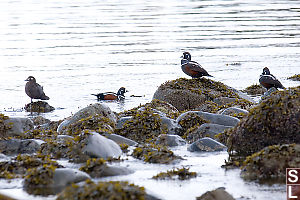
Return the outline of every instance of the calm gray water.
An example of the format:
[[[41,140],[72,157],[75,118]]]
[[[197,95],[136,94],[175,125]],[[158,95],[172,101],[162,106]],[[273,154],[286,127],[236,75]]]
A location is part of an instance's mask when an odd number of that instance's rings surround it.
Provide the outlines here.
[[[273,74],[287,87],[299,85],[299,82],[288,81],[287,77],[300,72],[300,5],[298,0],[267,0],[263,1],[221,0],[200,1],[190,0],[159,0],[134,1],[58,0],[47,1],[33,0],[7,0],[0,2],[0,93],[0,112],[10,116],[29,116],[22,108],[31,101],[24,91],[25,79],[30,75],[35,76],[50,98],[49,104],[55,107],[56,111],[43,115],[47,118],[54,120],[62,119],[91,103],[95,103],[96,99],[90,93],[116,91],[122,86],[130,90],[124,103],[106,102],[112,110],[119,112],[150,101],[157,87],[165,81],[187,76],[180,69],[180,57],[183,51],[191,52],[193,60],[198,61],[217,80],[238,89],[242,89],[257,82],[263,67],[268,66]],[[246,191],[259,191],[252,195],[243,192],[239,193],[229,186],[231,192],[235,191],[235,198],[245,195],[247,199],[281,199],[270,194],[274,187],[267,188],[245,184]],[[227,179],[221,178],[219,184],[227,187]],[[201,183],[199,187],[207,189],[207,183]],[[130,97],[130,95],[141,95],[142,97]],[[150,183],[138,180],[145,185]],[[238,171],[234,175],[238,180]],[[210,177],[213,172],[209,172]]]

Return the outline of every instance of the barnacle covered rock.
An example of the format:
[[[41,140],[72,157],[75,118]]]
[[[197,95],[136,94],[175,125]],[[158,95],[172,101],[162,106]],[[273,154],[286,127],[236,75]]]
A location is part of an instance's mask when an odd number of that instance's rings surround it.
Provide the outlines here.
[[[198,175],[197,174],[196,172],[191,172],[190,173],[189,168],[181,167],[183,168],[180,168],[169,170],[166,172],[161,172],[151,178],[156,179],[174,179],[178,178],[180,180],[185,180],[189,179],[194,178]]]
[[[119,181],[101,182],[95,183],[89,180],[83,185],[78,185],[74,184],[66,188],[57,198],[57,200],[72,200],[76,199],[81,200],[87,199],[91,200],[108,199],[128,200],[131,199],[147,199],[151,200],[146,193],[144,188],[131,184],[127,183],[129,182]]]
[[[132,154],[132,156],[138,159],[140,159],[146,162],[153,163],[168,164],[180,159],[182,158],[178,156],[177,156],[170,150],[165,146],[161,146],[152,144],[148,145],[145,145],[135,148]]]
[[[267,146],[278,144],[300,143],[300,92],[300,86],[282,91],[278,91],[249,111],[249,115],[241,120],[238,125],[224,134],[228,136],[227,143],[229,150],[234,150],[239,155],[247,156],[256,152]]]
[[[283,145],[275,145],[266,147],[260,151],[253,154],[247,157],[243,163],[241,176],[247,180],[257,180],[261,182],[281,183],[285,183],[286,179],[286,168],[300,168],[300,160],[299,156],[300,152],[300,144],[285,144]]]
[[[55,110],[55,108],[49,105],[47,102],[43,101],[36,101],[38,102],[33,102],[25,105],[25,109],[28,113],[29,112],[46,113]]]
[[[204,78],[196,79],[191,79],[181,78],[175,80],[169,81],[161,85],[154,94],[153,99],[157,99],[168,102],[175,107],[180,111],[193,109],[201,105],[206,101],[212,101],[217,98],[222,97],[229,97],[241,99],[246,97],[240,93],[236,90],[225,85],[223,83]],[[247,100],[251,100],[248,97]]]
[[[116,129],[116,133],[120,135],[133,140],[137,142],[141,142],[142,143],[151,140],[155,138],[159,135],[161,134],[165,134],[168,132],[168,128],[162,124],[162,121],[159,115],[155,113],[149,108],[145,108],[144,110],[140,111],[137,112],[133,117],[126,121],[120,129]]]

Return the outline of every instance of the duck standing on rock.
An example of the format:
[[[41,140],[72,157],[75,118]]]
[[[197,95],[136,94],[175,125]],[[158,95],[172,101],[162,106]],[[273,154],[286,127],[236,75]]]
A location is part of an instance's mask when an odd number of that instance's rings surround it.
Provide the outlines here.
[[[276,80],[276,77],[269,73],[271,72],[269,70],[266,66],[263,70],[263,72],[260,76],[259,80],[260,84],[268,90],[273,87],[277,89],[277,88],[281,88],[283,89],[285,88],[277,78]]]
[[[125,99],[124,93],[129,92],[123,87],[121,87],[118,91],[117,93],[111,92],[101,93],[95,94],[91,94],[97,97],[97,100],[121,100]]]
[[[186,74],[192,77],[193,78],[199,78],[203,76],[208,76],[212,77],[200,64],[194,61],[191,61],[191,54],[188,52],[184,52],[182,57],[181,64],[182,71]]]
[[[32,99],[36,99],[47,100],[51,99],[47,96],[46,96],[43,90],[43,87],[37,83],[36,84],[36,80],[33,76],[29,76],[25,81],[27,81],[26,85],[25,86],[25,91],[27,95],[31,98],[31,102],[32,104]]]

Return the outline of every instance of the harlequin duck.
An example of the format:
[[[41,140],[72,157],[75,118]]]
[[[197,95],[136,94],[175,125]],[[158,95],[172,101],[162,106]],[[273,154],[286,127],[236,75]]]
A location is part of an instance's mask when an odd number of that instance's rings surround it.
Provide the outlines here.
[[[43,90],[43,87],[37,83],[36,84],[36,80],[33,76],[29,76],[25,81],[28,81],[25,86],[25,91],[27,95],[31,98],[31,102],[32,104],[32,99],[36,99],[47,100],[51,99],[47,96],[46,96]]]
[[[125,99],[124,93],[129,92],[123,87],[121,87],[118,91],[117,93],[110,92],[95,94],[91,94],[98,97],[96,98],[99,100],[121,100]]]
[[[200,64],[194,61],[191,61],[191,54],[188,52],[184,52],[182,57],[181,64],[182,71],[186,74],[192,77],[193,78],[199,78],[203,76],[208,76],[212,77]]]
[[[268,90],[269,89],[273,87],[277,89],[277,88],[281,88],[284,89],[284,87],[276,77],[269,73],[271,72],[269,70],[266,66],[263,70],[263,72],[260,76],[259,80],[260,84]]]

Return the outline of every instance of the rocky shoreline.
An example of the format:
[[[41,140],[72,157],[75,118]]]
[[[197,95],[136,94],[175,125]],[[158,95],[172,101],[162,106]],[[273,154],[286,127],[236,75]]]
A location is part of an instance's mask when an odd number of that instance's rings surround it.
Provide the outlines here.
[[[300,86],[280,91],[266,92],[262,101],[256,103],[249,96],[222,83],[205,78],[195,79],[187,79],[181,78],[163,83],[155,93],[151,102],[121,113],[114,113],[105,105],[100,103],[92,104],[80,110],[73,115],[66,119],[54,122],[38,117],[33,119],[23,118],[10,118],[0,113],[0,158],[7,161],[0,162],[0,178],[8,179],[23,178],[23,188],[30,194],[46,196],[51,195],[57,195],[57,199],[71,199],[78,198],[95,199],[109,197],[128,199],[159,199],[153,195],[146,192],[144,188],[124,181],[101,182],[93,182],[91,178],[122,175],[134,173],[130,168],[115,166],[114,163],[121,162],[120,156],[124,154],[147,163],[157,163],[161,164],[180,163],[182,159],[169,148],[188,144],[188,152],[203,152],[228,151],[229,157],[223,167],[229,168],[236,167],[241,167],[241,177],[247,180],[263,182],[282,183],[285,168],[300,167],[296,154],[299,150],[300,136]],[[186,179],[192,178],[197,172],[191,172],[185,167],[180,169],[168,171],[156,177],[177,175]],[[223,196],[227,199],[234,199],[226,190],[219,188],[196,198],[205,199],[207,195],[215,196],[216,200]],[[66,159],[70,162],[80,164],[79,169],[68,168],[57,163],[58,159]],[[256,86],[251,89],[251,95],[262,94],[262,89]],[[38,111],[46,111],[40,105],[50,106],[43,103],[29,108],[37,107]],[[287,160],[283,165],[282,158]]]

